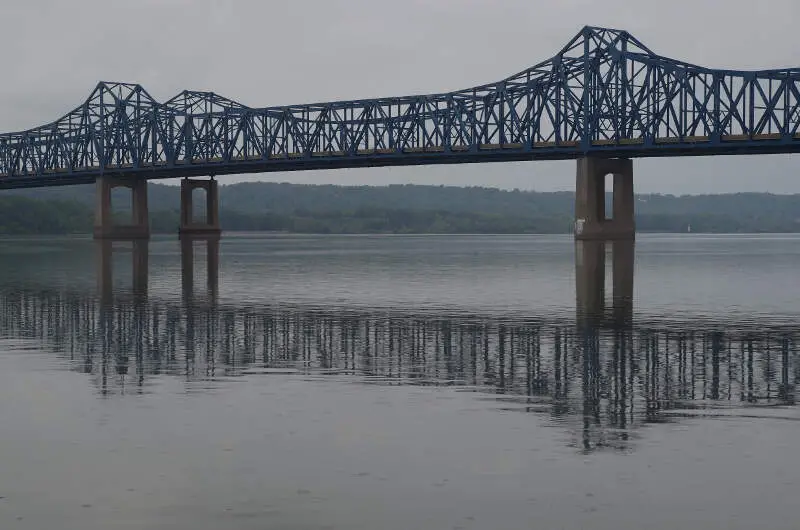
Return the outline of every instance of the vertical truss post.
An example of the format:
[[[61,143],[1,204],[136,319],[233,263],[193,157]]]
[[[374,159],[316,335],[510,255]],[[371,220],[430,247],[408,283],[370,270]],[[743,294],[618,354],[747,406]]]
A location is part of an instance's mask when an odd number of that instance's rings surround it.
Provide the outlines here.
[[[591,97],[593,93],[592,72],[592,67],[590,55],[590,33],[588,27],[584,31],[583,64],[582,122],[583,128],[582,132],[581,145],[584,152],[588,152],[592,141],[591,120],[594,118],[590,116],[591,110]]]

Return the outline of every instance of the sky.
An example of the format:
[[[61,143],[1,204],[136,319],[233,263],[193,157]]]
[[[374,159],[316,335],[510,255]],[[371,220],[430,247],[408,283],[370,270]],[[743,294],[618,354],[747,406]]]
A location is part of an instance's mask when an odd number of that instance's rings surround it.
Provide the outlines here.
[[[449,91],[498,80],[551,57],[585,25],[626,29],[656,53],[711,67],[747,69],[800,66],[800,42],[795,25],[800,19],[800,3],[796,0],[475,0],[128,0],[30,0],[4,3],[0,10],[3,26],[0,38],[5,57],[0,94],[0,131],[19,130],[50,122],[81,103],[99,80],[141,83],[155,98],[164,101],[184,89],[213,91],[254,107]],[[575,162],[536,162],[314,171],[221,177],[223,183],[251,180],[309,183],[367,184],[420,183],[549,191],[574,189]],[[634,165],[637,192],[683,194],[756,191],[800,194],[800,155],[636,159]]]

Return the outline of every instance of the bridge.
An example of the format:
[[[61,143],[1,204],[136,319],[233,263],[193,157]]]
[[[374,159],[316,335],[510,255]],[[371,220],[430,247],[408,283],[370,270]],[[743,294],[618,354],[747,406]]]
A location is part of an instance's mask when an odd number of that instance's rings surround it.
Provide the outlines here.
[[[577,159],[575,237],[581,239],[634,238],[633,159],[640,157],[788,153],[800,151],[800,68],[747,71],[712,69],[658,55],[626,31],[586,26],[553,57],[500,81],[446,93],[254,108],[210,92],[185,91],[161,104],[138,84],[100,82],[82,105],[50,124],[0,136],[0,189],[97,183],[96,237],[149,237],[146,181],[161,178],[183,178],[181,233],[219,233],[217,175],[248,173],[408,165]],[[110,189],[121,186],[133,190],[132,225],[112,225]],[[191,209],[192,189],[207,190],[207,222],[195,225]],[[614,180],[612,217],[605,215],[605,177],[610,173]],[[211,177],[207,180],[193,180],[189,177]]]

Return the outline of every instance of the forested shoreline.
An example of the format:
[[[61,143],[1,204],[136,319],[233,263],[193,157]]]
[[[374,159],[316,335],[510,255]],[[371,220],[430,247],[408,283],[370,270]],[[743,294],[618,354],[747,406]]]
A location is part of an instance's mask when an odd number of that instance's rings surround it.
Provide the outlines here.
[[[360,233],[568,233],[572,230],[573,196],[571,192],[544,193],[527,191],[414,185],[376,186],[318,186],[271,183],[241,183],[220,187],[220,218],[224,231],[268,231],[347,234]],[[756,193],[680,196],[662,195],[638,195],[636,203],[637,227],[640,232],[682,232],[729,233],[800,232],[800,195],[779,195]],[[0,234],[67,234],[88,233],[92,230],[94,189],[91,185],[0,192]],[[153,232],[174,232],[178,225],[179,192],[178,187],[152,183],[149,187],[150,221]],[[113,200],[121,221],[128,215],[129,199],[121,194]]]

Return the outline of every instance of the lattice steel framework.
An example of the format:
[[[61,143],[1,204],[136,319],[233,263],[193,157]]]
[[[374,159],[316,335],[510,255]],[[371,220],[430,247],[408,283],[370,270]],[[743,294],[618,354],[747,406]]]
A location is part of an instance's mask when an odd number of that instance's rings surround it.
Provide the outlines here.
[[[153,178],[351,167],[575,158],[586,156],[627,157],[783,153],[800,151],[800,68],[752,71],[710,69],[657,55],[625,31],[585,26],[555,57],[498,82],[448,93],[260,108],[252,108],[213,93],[185,91],[164,103],[157,102],[140,85],[101,82],[84,103],[55,122],[31,130],[0,135],[0,188],[46,186],[90,182],[101,175]]]

